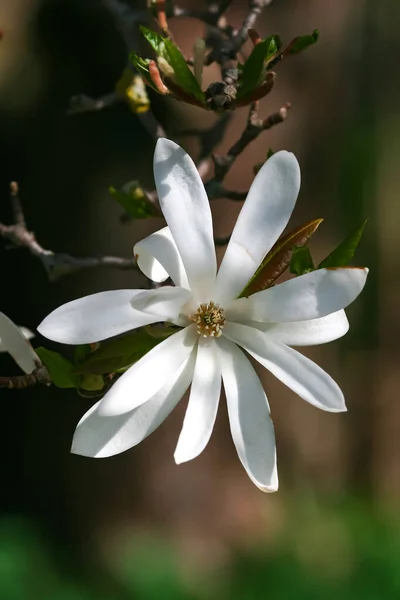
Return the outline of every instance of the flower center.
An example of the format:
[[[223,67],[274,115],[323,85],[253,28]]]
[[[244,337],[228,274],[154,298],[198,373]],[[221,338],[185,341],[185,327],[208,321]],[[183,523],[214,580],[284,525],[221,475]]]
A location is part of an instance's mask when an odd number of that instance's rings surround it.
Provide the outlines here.
[[[221,337],[225,321],[224,310],[212,301],[210,302],[201,304],[195,312],[189,315],[189,319],[197,324],[197,333],[203,337]]]

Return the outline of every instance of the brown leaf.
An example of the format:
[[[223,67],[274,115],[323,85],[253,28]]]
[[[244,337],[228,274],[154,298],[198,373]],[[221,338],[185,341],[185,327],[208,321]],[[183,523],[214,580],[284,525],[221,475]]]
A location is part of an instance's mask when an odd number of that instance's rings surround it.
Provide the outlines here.
[[[323,219],[317,219],[308,222],[283,236],[276,242],[264,259],[251,280],[239,297],[247,297],[257,292],[265,289],[271,286],[276,279],[288,268],[291,260],[293,247],[300,247],[304,246],[315,232],[321,223]]]

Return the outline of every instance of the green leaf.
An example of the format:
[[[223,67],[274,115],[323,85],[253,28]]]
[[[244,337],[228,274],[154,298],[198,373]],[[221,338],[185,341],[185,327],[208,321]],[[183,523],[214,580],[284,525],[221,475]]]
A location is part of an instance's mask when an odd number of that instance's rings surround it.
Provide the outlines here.
[[[74,356],[74,363],[76,364],[82,362],[87,356],[91,354],[92,350],[91,346],[88,344],[83,344],[85,345],[80,345],[75,347]]]
[[[305,245],[315,232],[321,223],[323,219],[318,219],[308,222],[283,236],[277,241],[268,253],[255,273],[239,297],[247,297],[259,291],[266,289],[271,286],[276,279],[288,268],[291,260],[294,247],[301,247]]]
[[[80,388],[81,390],[93,392],[100,391],[105,387],[105,383],[104,379],[102,375],[88,374],[82,374],[81,379]]]
[[[49,372],[53,383],[58,387],[63,388],[79,388],[80,382],[80,378],[74,373],[74,365],[60,354],[49,350],[43,347],[35,348],[35,350]]]
[[[136,219],[141,219],[159,216],[159,213],[155,206],[149,201],[144,192],[140,186],[138,181],[127,182],[119,191],[111,185],[109,188],[110,193],[130,216]]]
[[[277,36],[270,36],[255,46],[243,67],[242,76],[240,80],[240,86],[237,95],[237,99],[240,99],[250,93],[261,84],[265,76],[265,62],[269,60],[278,50],[281,42]]]
[[[129,58],[135,68],[145,81],[148,86],[152,87],[156,91],[158,91],[152,80],[150,76],[148,62],[149,64],[149,59],[144,59],[139,56],[134,52],[132,51],[129,56]]]
[[[297,37],[292,41],[284,51],[284,55],[291,55],[296,54],[302,51],[311,45],[315,44],[319,37],[319,32],[316,28],[311,35],[308,35]]]
[[[318,265],[318,268],[328,268],[348,266],[353,257],[358,246],[362,238],[365,227],[369,219],[366,219],[363,223],[347,236],[345,240]]]
[[[315,270],[314,264],[311,255],[309,248],[306,246],[299,247],[295,246],[292,251],[292,257],[290,263],[290,271],[291,273],[299,276],[312,271]]]
[[[125,336],[109,340],[101,343],[99,348],[91,353],[83,362],[76,366],[74,372],[78,374],[85,374],[98,375],[114,373],[125,369],[134,363],[162,341],[165,337],[155,337],[149,334],[146,329],[141,328]],[[168,332],[169,336],[177,330],[170,328]]]
[[[144,26],[140,26],[140,29],[143,35],[150,44],[157,55],[163,58],[168,61],[168,56],[166,52],[165,43],[165,39],[161,35],[154,31]]]
[[[190,94],[201,103],[205,103],[205,97],[197,80],[187,63],[179,48],[170,40],[161,36],[157,33],[141,25],[140,28],[144,36],[151,45],[158,56],[164,59],[172,68],[174,72],[174,77],[175,83],[179,85],[184,91]]]

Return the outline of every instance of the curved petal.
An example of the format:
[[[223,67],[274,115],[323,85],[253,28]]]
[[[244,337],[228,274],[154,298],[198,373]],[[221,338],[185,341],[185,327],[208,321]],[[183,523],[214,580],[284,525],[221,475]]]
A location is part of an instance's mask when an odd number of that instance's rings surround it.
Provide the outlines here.
[[[217,284],[216,301],[223,305],[237,297],[245,287],[274,243],[278,239],[288,222],[295,205],[300,186],[300,171],[298,163],[294,155],[285,151],[281,151],[273,155],[263,166],[254,180],[239,216],[217,276]]]
[[[154,158],[154,175],[161,208],[182,259],[190,287],[199,302],[206,301],[212,298],[215,285],[216,267],[216,261],[210,205],[200,176],[191,158],[181,147],[169,140],[162,138],[157,143]]]
[[[269,339],[275,339],[289,346],[309,346],[322,344],[330,342],[340,338],[348,332],[349,328],[349,323],[346,314],[344,310],[340,310],[325,317],[304,321],[300,321],[281,323],[258,323],[260,322],[244,323],[266,333]]]
[[[144,404],[125,414],[105,417],[99,414],[98,409],[101,401],[94,405],[82,418],[76,428],[72,444],[71,452],[80,455],[98,458],[104,458],[121,453],[138,444],[155,430],[169,415],[185,393],[191,382],[193,375],[195,360],[195,352],[185,363],[160,391]]]
[[[295,350],[276,340],[269,340],[267,336],[259,331],[243,325],[228,323],[224,329],[224,335],[241,346],[259,362],[288,387],[305,400],[316,407],[329,412],[342,412],[347,410],[345,404],[343,393],[337,384],[328,374],[312,361]]]
[[[227,401],[230,426],[233,439],[239,458],[253,483],[264,492],[275,492],[278,488],[278,477],[274,430],[267,398],[260,381],[251,364],[238,347],[227,340],[219,338],[217,342],[222,371],[222,375]]]
[[[156,316],[158,320],[167,321],[175,321],[180,315],[182,307],[192,298],[192,294],[190,290],[184,288],[167,286],[165,286],[152,290],[144,290],[135,295],[132,301],[132,305],[136,310]]]
[[[113,416],[127,413],[148,401],[167,383],[176,371],[178,371],[190,355],[198,339],[195,326],[192,325],[174,334],[153,348],[121,376],[104,396],[97,410],[100,416]]]
[[[221,389],[221,373],[215,340],[200,338],[198,345],[196,362],[188,406],[186,412],[182,429],[175,452],[174,457],[177,464],[191,460],[199,455],[205,448],[211,436],[217,414]]]
[[[280,323],[315,319],[326,316],[345,308],[356,299],[365,285],[368,268],[351,268],[320,269],[292,279],[268,289],[256,293],[247,298],[241,298],[234,301],[226,311],[227,318],[232,321],[249,320]]]
[[[142,326],[153,323],[160,319],[157,316],[135,310],[132,305],[132,299],[143,290],[112,290],[91,295],[72,301],[61,306],[48,315],[37,328],[40,334],[49,339],[66,344],[81,344],[97,342],[129,331]]]
[[[165,227],[140,241],[135,245],[133,251],[139,267],[148,278],[159,283],[164,281],[170,277],[176,286],[187,288],[189,287],[185,270],[178,250],[170,231],[169,227]]]
[[[41,365],[41,362],[39,358],[24,334],[18,326],[14,324],[12,320],[7,317],[4,313],[0,312],[0,334],[2,349],[3,351],[7,351],[22,370],[27,374],[31,373]]]
[[[22,334],[25,339],[29,340],[36,336],[35,335],[32,331],[27,328],[22,326],[18,326],[18,328]],[[3,342],[0,337],[0,352],[8,352],[7,348]]]

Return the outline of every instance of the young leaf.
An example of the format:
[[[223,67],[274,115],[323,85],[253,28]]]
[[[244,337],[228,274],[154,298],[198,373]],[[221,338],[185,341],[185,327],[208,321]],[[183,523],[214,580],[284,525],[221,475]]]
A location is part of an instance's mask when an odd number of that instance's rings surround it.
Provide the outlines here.
[[[129,58],[135,68],[138,72],[143,78],[147,85],[157,91],[156,87],[152,81],[149,71],[149,60],[144,59],[139,56],[133,51],[129,54]]]
[[[129,215],[135,219],[141,219],[159,216],[159,213],[156,208],[148,199],[140,186],[138,181],[133,181],[126,184],[119,190],[118,190],[112,186],[109,187],[109,192],[117,201]]]
[[[319,37],[319,32],[316,28],[311,35],[308,35],[297,37],[292,41],[284,51],[284,55],[291,55],[296,54],[307,48],[307,47],[316,43]]]
[[[273,283],[288,267],[291,260],[293,249],[295,246],[299,247],[304,246],[315,232],[321,223],[323,219],[316,219],[305,224],[299,227],[280,238],[274,245],[268,253],[260,266],[239,297],[245,297],[270,287]]]
[[[84,374],[81,377],[80,389],[85,391],[94,392],[102,390],[106,386],[104,379],[102,375]]]
[[[164,339],[151,336],[145,329],[139,329],[134,332],[126,336],[102,342],[99,348],[92,353],[78,365],[76,365],[74,372],[78,374],[84,374],[99,375],[113,373],[130,366]]]
[[[184,91],[191,94],[201,103],[205,103],[205,96],[201,89],[200,85],[177,46],[170,40],[166,39],[165,41],[165,45],[168,56],[168,61],[175,73],[175,80],[178,85],[181,86]]]
[[[80,383],[80,379],[74,372],[74,365],[60,354],[49,350],[43,347],[40,347],[35,349],[38,355],[49,372],[53,383],[58,387],[63,388],[79,388]]]
[[[165,45],[165,38],[164,38],[156,32],[144,26],[140,26],[140,29],[143,35],[150,44],[154,50],[158,57],[159,55],[166,60],[168,60],[168,56],[166,52]]]
[[[346,238],[343,242],[318,265],[318,269],[323,268],[327,268],[348,266],[353,257],[358,246],[362,238],[364,230],[368,220],[367,219],[351,233]]]
[[[242,75],[240,81],[240,86],[237,95],[237,100],[248,94],[261,84],[265,75],[265,62],[269,60],[273,54],[274,54],[278,51],[280,44],[279,38],[276,36],[270,36],[255,46],[243,67]]]
[[[190,69],[184,57],[177,46],[170,40],[161,36],[155,32],[141,25],[140,28],[144,36],[153,48],[157,55],[166,61],[174,71],[174,78],[176,83],[186,92],[192,95],[202,104],[205,102],[205,97],[198,82],[193,73]]]
[[[314,264],[308,247],[306,246],[299,247],[295,246],[292,251],[292,257],[290,263],[290,271],[291,273],[299,276],[309,272],[315,270]]]

